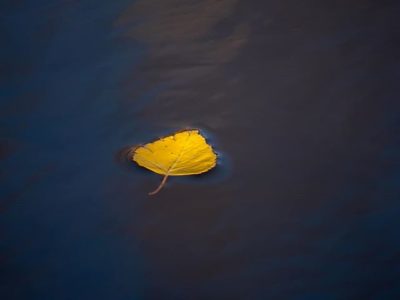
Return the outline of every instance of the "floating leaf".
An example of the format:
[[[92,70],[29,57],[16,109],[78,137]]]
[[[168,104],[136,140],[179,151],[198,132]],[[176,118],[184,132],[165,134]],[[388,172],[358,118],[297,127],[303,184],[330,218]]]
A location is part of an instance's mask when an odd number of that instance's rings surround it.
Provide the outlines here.
[[[156,173],[164,176],[158,188],[148,195],[153,195],[159,192],[165,184],[168,176],[182,176],[200,174],[206,172],[215,167],[217,157],[212,148],[198,130],[185,130],[138,147],[134,150],[132,159],[139,165]]]

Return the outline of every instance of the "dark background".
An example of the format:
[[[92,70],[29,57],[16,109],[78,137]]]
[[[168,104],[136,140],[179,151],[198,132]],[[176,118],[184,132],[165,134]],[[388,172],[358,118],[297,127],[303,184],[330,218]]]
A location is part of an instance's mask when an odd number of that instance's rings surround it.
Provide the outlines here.
[[[356,1],[218,0],[20,1],[2,0],[1,4],[0,129],[0,298],[5,300],[172,299],[265,300],[296,299],[400,299],[400,1]],[[137,168],[126,158],[123,149],[186,127],[200,128],[221,155],[218,167],[208,175],[192,178],[171,178],[166,188],[154,198],[146,195],[159,184],[160,177]]]

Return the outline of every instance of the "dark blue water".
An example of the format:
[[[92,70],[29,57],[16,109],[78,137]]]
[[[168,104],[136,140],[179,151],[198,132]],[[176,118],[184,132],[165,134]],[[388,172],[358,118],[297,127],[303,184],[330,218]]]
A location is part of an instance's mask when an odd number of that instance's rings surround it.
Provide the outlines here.
[[[5,1],[1,2],[0,135],[0,298],[13,300],[112,299],[227,299],[232,300],[297,299],[400,299],[400,101],[400,22],[400,4],[396,1],[300,1],[223,0],[37,1]],[[156,198],[146,195],[159,184],[159,176],[140,170],[120,156],[125,148],[186,127],[200,128],[222,156],[217,169],[208,175],[186,179],[173,177]]]

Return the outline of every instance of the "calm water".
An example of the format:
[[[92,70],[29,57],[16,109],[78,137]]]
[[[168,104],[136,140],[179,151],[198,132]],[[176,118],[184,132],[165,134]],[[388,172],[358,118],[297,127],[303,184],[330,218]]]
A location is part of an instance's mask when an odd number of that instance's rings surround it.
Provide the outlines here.
[[[0,27],[2,34],[0,85],[1,104],[0,151],[0,299],[65,300],[95,299],[132,300],[216,299],[223,300],[400,299],[400,88],[400,25],[400,3],[396,1],[169,0],[69,1],[6,1],[2,2]],[[186,127],[200,128],[222,155],[217,169],[211,174],[190,179],[172,178],[166,188],[153,198],[146,196],[161,181],[158,176],[138,169],[121,158],[121,150]]]

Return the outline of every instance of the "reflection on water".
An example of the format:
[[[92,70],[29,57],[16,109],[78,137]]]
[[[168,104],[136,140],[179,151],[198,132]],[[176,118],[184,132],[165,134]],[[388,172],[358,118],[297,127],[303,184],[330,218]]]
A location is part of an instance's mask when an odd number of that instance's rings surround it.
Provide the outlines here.
[[[120,17],[116,24],[123,27],[130,37],[145,44],[148,52],[133,80],[141,81],[142,88],[133,94],[132,99],[139,97],[144,93],[158,85],[163,86],[162,92],[158,93],[152,104],[143,109],[142,114],[150,119],[156,118],[161,127],[183,128],[189,125],[203,126],[208,128],[222,126],[226,119],[226,115],[230,113],[230,105],[224,105],[227,85],[233,84],[232,79],[227,79],[224,65],[236,57],[246,42],[249,31],[249,25],[245,22],[232,19],[236,8],[237,0],[208,1],[188,1],[184,2],[171,0],[163,1],[152,0],[148,1],[142,0],[137,2]],[[207,122],[203,122],[206,115]],[[132,105],[129,101],[126,105]]]

